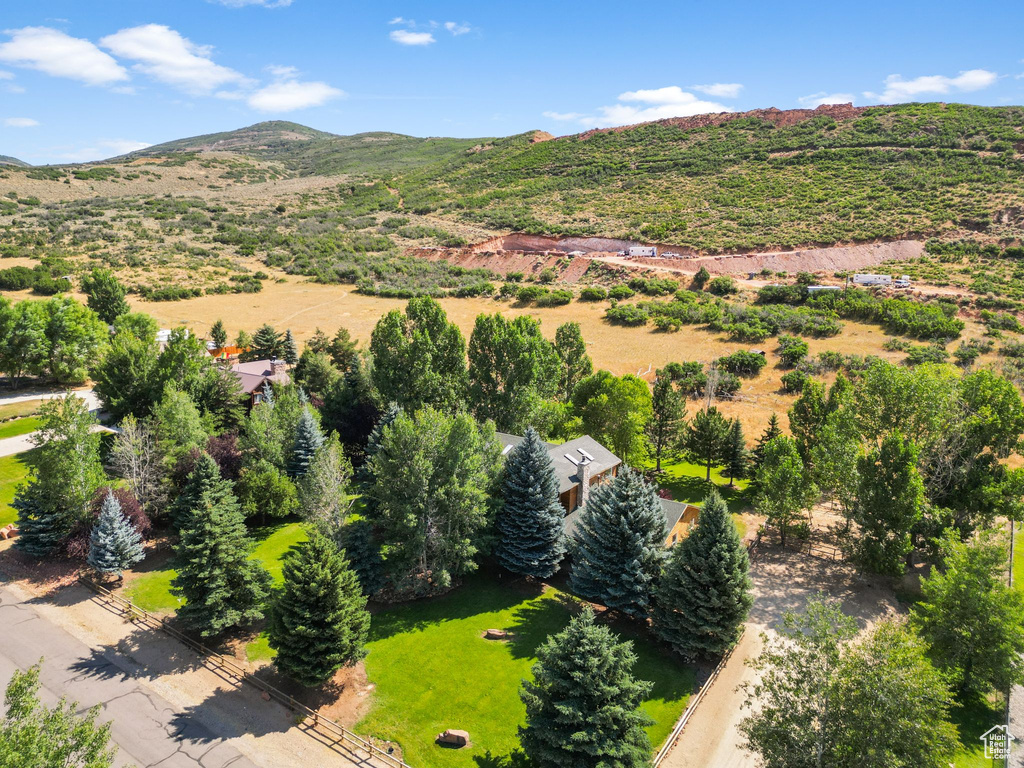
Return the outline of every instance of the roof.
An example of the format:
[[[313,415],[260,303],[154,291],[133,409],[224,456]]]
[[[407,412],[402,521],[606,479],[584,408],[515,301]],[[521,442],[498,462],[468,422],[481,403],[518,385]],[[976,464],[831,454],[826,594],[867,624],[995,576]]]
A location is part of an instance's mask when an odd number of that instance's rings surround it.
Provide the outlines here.
[[[584,452],[591,457],[591,477],[597,476],[621,464],[622,460],[590,436],[584,436],[561,444],[545,443],[551,456],[559,483],[559,494],[564,493],[580,483],[581,479],[577,474],[578,470],[577,462],[585,456]],[[524,437],[498,432],[497,437],[505,448],[504,453],[522,441]],[[570,460],[567,455],[573,457],[576,461]]]
[[[234,363],[230,369],[238,378],[244,393],[250,394],[260,387],[268,380],[272,382],[286,384],[291,380],[287,373],[273,374],[270,360],[259,360],[255,361]]]
[[[659,498],[662,512],[665,518],[666,526],[666,537],[681,519],[691,505],[681,502]],[[564,518],[564,531],[567,537],[572,537],[584,507],[579,507]]]

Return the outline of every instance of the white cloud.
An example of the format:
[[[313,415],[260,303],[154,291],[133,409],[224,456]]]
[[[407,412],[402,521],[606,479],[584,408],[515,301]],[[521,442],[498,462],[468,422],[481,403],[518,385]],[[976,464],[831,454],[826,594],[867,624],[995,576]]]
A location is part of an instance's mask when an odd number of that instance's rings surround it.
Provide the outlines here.
[[[986,88],[995,83],[998,78],[996,73],[982,69],[975,69],[960,72],[955,78],[941,75],[921,76],[907,81],[899,74],[890,75],[884,80],[885,89],[880,93],[864,92],[865,97],[889,103],[898,103],[912,101],[925,94],[947,94],[953,92],[972,92]]]
[[[405,18],[400,16],[396,16],[388,22],[389,25],[408,24],[415,23],[410,20],[405,19]]]
[[[23,117],[10,117],[4,119],[3,124],[8,127],[25,128],[34,127],[39,125],[39,122],[35,119]]]
[[[216,64],[210,57],[213,50],[208,46],[196,45],[175,30],[163,25],[149,24],[125,29],[101,39],[100,44],[120,57],[136,61],[134,68],[158,80],[191,94],[204,94],[228,83],[246,84],[249,80],[235,70]]]
[[[213,1],[225,6],[232,8],[238,8],[255,5],[270,8],[285,7],[290,6],[293,0],[213,0]]]
[[[455,36],[463,35],[470,32],[472,29],[467,23],[457,23],[452,21],[444,22],[445,29]]]
[[[345,96],[344,92],[323,82],[301,82],[294,79],[288,79],[272,83],[250,94],[246,101],[251,108],[264,112],[287,112],[322,105],[331,100]]]
[[[546,111],[542,113],[544,117],[558,121],[574,121],[586,117],[584,114],[575,112],[562,113],[551,111]]]
[[[40,71],[53,76],[77,80],[90,85],[103,85],[130,79],[127,71],[112,57],[87,40],[73,37],[55,29],[44,27],[26,27],[21,29],[5,30],[12,40],[0,44],[0,61]]]
[[[797,98],[797,102],[806,108],[815,108],[822,105],[826,105],[852,103],[854,100],[854,95],[850,93],[836,92],[838,93],[828,93],[824,91]]]
[[[151,143],[122,139],[108,139],[99,141],[87,146],[69,146],[53,148],[58,151],[52,157],[58,160],[68,162],[86,162],[105,159],[124,154],[151,146]]]
[[[700,99],[693,94],[682,90],[678,85],[654,89],[644,89],[623,93],[618,96],[618,104],[597,108],[598,115],[587,115],[580,118],[580,123],[588,127],[607,127],[652,121],[675,117],[685,117],[700,114],[734,111],[730,108],[720,103]]]
[[[391,40],[402,45],[413,46],[424,46],[436,42],[434,36],[428,32],[416,32],[404,29],[398,29],[391,32],[389,36]]]
[[[14,79],[14,74],[8,71],[0,70],[0,80],[9,80]]]
[[[737,98],[744,86],[738,83],[712,83],[714,84],[696,85],[689,86],[690,88],[706,95],[718,98]]]

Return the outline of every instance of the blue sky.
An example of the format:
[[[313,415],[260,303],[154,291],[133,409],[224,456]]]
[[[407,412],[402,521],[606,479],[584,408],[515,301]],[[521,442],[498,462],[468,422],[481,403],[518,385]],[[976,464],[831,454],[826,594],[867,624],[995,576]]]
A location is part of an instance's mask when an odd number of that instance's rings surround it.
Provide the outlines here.
[[[774,106],[783,109],[841,101],[865,104],[943,100],[992,105],[1024,104],[1024,5],[1020,2],[771,2],[517,2],[505,3],[285,0],[0,0],[0,151],[35,164],[95,160],[175,138],[235,128],[270,119],[287,119],[340,134],[383,129],[415,135],[500,136],[540,128],[561,136],[593,127],[706,112]]]

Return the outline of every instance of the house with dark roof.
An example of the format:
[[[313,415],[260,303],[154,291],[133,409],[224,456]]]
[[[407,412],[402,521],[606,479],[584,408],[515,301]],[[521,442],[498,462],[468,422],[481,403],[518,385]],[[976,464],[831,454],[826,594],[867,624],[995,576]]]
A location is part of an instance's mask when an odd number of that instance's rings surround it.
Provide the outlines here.
[[[290,382],[290,377],[287,371],[287,364],[282,360],[274,359],[243,362],[236,362],[231,365],[229,370],[237,377],[242,390],[250,399],[250,407],[261,401],[265,387],[270,383],[286,384]]]
[[[559,484],[559,500],[567,512],[564,524],[566,535],[571,537],[575,529],[592,487],[616,477],[623,464],[622,460],[590,436],[583,436],[562,444],[546,443]],[[660,500],[668,534],[665,544],[670,547],[686,536],[689,528],[696,520],[699,513],[699,507],[662,498]],[[503,446],[504,455],[524,439],[520,436],[500,432],[496,435]]]

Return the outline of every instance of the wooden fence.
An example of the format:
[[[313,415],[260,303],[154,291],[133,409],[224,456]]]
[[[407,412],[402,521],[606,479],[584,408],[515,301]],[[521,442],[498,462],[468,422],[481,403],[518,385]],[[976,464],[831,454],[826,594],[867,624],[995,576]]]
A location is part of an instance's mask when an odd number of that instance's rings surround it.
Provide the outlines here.
[[[102,601],[120,611],[128,621],[141,624],[160,631],[181,642],[204,658],[215,670],[261,691],[265,696],[278,702],[302,718],[305,727],[327,738],[332,746],[340,745],[361,762],[367,762],[376,759],[389,768],[412,768],[405,762],[299,702],[289,695],[250,673],[234,659],[215,652],[171,626],[165,619],[153,615],[83,575],[79,578],[80,582],[97,593]]]

